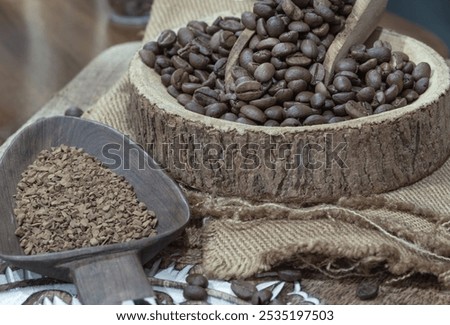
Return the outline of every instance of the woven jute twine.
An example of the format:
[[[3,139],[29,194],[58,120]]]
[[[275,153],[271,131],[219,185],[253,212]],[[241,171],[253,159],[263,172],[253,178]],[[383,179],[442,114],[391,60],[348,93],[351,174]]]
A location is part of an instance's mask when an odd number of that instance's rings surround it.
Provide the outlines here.
[[[350,280],[344,280],[346,275],[371,276],[376,269],[391,274],[391,279],[381,286],[381,294],[373,303],[407,303],[450,304],[450,200],[450,159],[437,171],[413,185],[387,193],[366,197],[343,198],[334,204],[324,204],[307,207],[284,204],[249,202],[240,198],[214,196],[185,188],[185,192],[190,204],[195,225],[188,228],[186,242],[202,250],[201,265],[205,273],[212,277],[223,278],[245,278],[287,263],[328,276],[305,283],[327,303],[358,303],[348,291],[355,284]],[[166,0],[155,0],[150,20],[145,33],[144,41],[155,39],[162,30],[184,25],[191,20],[202,20],[208,17],[237,15],[253,6],[253,0],[188,0],[184,1]],[[134,138],[127,111],[130,104],[131,85],[126,74],[113,89],[86,113],[84,117],[105,123]],[[428,274],[431,279],[427,285],[411,280],[418,274]]]

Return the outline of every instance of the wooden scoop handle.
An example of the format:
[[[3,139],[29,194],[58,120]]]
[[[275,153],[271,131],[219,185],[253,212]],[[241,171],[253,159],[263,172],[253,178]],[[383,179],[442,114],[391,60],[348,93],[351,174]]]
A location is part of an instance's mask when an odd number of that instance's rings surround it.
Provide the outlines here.
[[[132,252],[117,253],[104,256],[97,256],[68,264],[72,278],[78,290],[79,298],[82,303],[87,305],[114,304],[120,304],[124,301],[154,297],[154,293],[145,274],[140,261],[136,253]]]
[[[363,43],[366,41],[376,28],[387,5],[388,0],[357,0],[350,15],[347,18],[344,30],[339,33],[336,37],[328,50],[323,64],[326,72],[325,84],[328,85],[333,75],[335,66],[336,63],[347,55],[349,50],[353,45]]]

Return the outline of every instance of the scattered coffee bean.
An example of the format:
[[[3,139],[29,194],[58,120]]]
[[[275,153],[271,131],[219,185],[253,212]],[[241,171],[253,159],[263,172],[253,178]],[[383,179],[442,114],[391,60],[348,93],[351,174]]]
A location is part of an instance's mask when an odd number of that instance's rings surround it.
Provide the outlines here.
[[[256,286],[252,283],[247,281],[239,280],[234,280],[232,281],[231,282],[231,289],[235,295],[239,298],[244,300],[248,300],[252,299],[252,298],[257,291],[257,290]]]
[[[378,284],[372,279],[366,279],[362,281],[361,282],[357,288],[356,295],[362,300],[371,300],[377,297],[378,295]]]
[[[204,276],[200,274],[191,274],[186,277],[186,282],[191,285],[195,286],[199,286],[205,288],[209,287],[208,286],[208,279]]]
[[[280,279],[280,280],[288,282],[292,282],[301,280],[302,275],[301,271],[297,270],[281,270],[277,272]]]
[[[77,117],[81,117],[84,113],[84,111],[80,108],[76,106],[71,106],[65,111],[64,115],[66,116]]]
[[[189,285],[184,288],[183,292],[183,296],[185,299],[192,300],[201,301],[206,300],[208,296],[206,291],[203,287],[195,285]]]
[[[267,305],[272,297],[272,291],[268,289],[266,289],[264,290],[255,292],[252,297],[251,299],[251,303],[254,305]]]

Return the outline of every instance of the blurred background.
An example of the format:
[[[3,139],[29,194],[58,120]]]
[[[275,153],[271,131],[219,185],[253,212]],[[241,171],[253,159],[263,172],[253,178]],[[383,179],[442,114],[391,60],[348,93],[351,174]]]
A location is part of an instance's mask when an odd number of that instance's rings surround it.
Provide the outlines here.
[[[107,48],[120,43],[141,40],[144,27],[141,25],[149,17],[145,17],[151,6],[152,0],[0,0],[0,144],[4,140],[47,102],[84,67],[99,54]],[[450,44],[450,0],[390,0],[388,11],[382,19],[381,25],[415,37],[427,43],[447,58]],[[136,16],[131,21],[128,16]]]

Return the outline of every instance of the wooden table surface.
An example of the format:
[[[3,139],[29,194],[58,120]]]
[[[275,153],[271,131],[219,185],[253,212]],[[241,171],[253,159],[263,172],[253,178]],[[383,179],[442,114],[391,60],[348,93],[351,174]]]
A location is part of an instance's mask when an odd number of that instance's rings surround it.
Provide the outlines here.
[[[72,79],[84,67],[101,52],[115,44],[139,40],[142,35],[142,28],[118,26],[111,23],[108,18],[109,8],[106,0],[0,0],[0,144],[33,114],[51,99],[53,95]],[[444,56],[448,57],[448,50],[444,43],[434,35],[399,17],[386,13],[382,20],[381,25],[415,37],[429,44]]]

